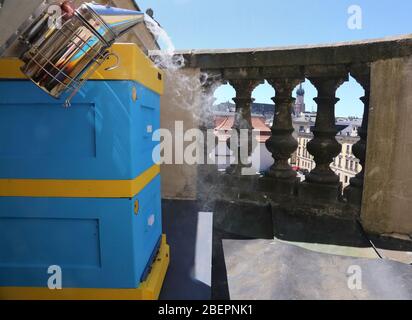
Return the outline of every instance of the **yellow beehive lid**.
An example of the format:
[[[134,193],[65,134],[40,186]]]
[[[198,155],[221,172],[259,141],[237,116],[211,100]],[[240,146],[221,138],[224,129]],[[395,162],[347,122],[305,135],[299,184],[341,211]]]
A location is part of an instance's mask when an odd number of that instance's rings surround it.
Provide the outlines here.
[[[111,47],[110,51],[119,57],[119,64],[116,69],[108,71],[106,69],[116,64],[116,59],[112,57],[105,61],[90,78],[90,80],[126,80],[135,81],[154,91],[159,94],[163,94],[164,87],[163,82],[164,75],[162,70],[156,67],[153,63],[140,49],[136,44],[130,43],[116,43]],[[0,79],[26,79],[27,77],[21,72],[20,68],[23,64],[23,62],[16,58],[2,58],[0,61]]]

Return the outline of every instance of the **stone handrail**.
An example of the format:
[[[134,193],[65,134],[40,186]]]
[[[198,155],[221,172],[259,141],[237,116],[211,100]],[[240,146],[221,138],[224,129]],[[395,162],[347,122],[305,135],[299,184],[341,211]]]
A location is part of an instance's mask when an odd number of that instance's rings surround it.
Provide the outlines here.
[[[409,35],[372,40],[331,44],[266,48],[248,49],[195,50],[179,51],[175,53],[185,56],[186,67],[206,69],[239,68],[245,67],[249,68],[258,67],[256,68],[271,67],[305,65],[319,65],[363,63],[392,58],[403,57],[412,55],[412,34]]]

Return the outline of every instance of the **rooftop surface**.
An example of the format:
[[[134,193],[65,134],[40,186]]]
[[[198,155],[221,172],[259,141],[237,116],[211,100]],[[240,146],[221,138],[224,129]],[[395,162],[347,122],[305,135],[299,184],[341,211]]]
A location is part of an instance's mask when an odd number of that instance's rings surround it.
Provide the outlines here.
[[[412,250],[404,249],[382,249],[377,241],[366,238],[364,234],[358,234],[359,238],[363,238],[364,245],[356,246],[292,241],[252,239],[243,240],[225,239],[222,242],[229,296],[232,299],[412,299]],[[213,213],[202,212],[198,203],[194,201],[163,200],[164,229],[171,247],[171,256],[170,265],[160,299],[197,300],[211,298],[212,235]],[[352,271],[359,267],[362,272],[362,289],[349,289],[348,282]]]

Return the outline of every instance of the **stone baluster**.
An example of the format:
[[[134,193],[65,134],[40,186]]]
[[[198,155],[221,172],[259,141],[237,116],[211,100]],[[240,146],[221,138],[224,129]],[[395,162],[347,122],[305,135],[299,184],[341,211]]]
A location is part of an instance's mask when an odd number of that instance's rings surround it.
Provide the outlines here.
[[[272,99],[275,103],[275,113],[273,125],[271,129],[272,135],[266,142],[267,149],[271,152],[275,162],[268,172],[267,176],[277,179],[295,181],[297,174],[288,163],[291,156],[296,150],[298,146],[298,141],[291,135],[294,131],[292,123],[292,112],[293,104],[295,100],[292,96],[294,88],[304,79],[296,78],[275,78],[273,79],[268,79],[268,81],[276,91],[276,96]]]
[[[221,73],[206,73],[202,73],[200,80],[201,84],[201,112],[199,122],[199,127],[202,131],[207,129],[214,128],[214,124],[213,105],[216,100],[213,95],[216,89],[220,86],[227,83],[221,78]]]
[[[314,138],[307,145],[307,149],[314,158],[316,166],[309,174],[306,178],[307,183],[316,183],[316,184],[337,186],[340,185],[339,178],[330,167],[333,159],[341,153],[342,147],[336,139],[337,129],[335,121],[335,105],[339,100],[336,96],[336,92],[340,85],[349,79],[345,66],[331,66],[329,67],[308,67],[306,70],[309,79],[314,85],[318,91],[318,97],[314,99],[317,104],[317,115],[315,127],[313,131]]]
[[[213,105],[215,101],[213,94],[217,88],[225,83],[220,77],[215,75],[216,76],[210,76],[205,80],[201,80],[202,85],[201,92],[202,95],[200,103],[201,112],[199,120],[199,128],[202,132],[204,137],[204,141],[203,150],[204,151],[203,158],[207,167],[210,167],[211,162],[209,158],[212,151],[211,141],[209,141],[208,130],[211,130],[215,128],[215,121],[213,111]],[[215,135],[213,144],[213,148],[217,146],[218,139]],[[213,164],[214,169],[217,169],[215,165]],[[214,161],[217,159],[213,159],[213,163]],[[211,171],[208,168],[207,171]]]
[[[352,148],[354,155],[359,159],[362,169],[354,178],[350,179],[350,185],[346,188],[344,193],[347,200],[351,203],[357,205],[361,205],[364,181],[366,155],[367,141],[368,121],[370,104],[369,106],[370,98],[370,64],[358,64],[351,66],[350,70],[351,74],[362,87],[365,91],[365,95],[359,99],[364,103],[364,112],[361,126],[358,130],[358,134],[360,139]]]
[[[251,116],[251,106],[254,100],[251,96],[253,91],[262,81],[258,80],[244,79],[234,79],[228,81],[236,91],[236,97],[232,99],[236,105],[236,109],[234,123],[232,128],[233,132],[237,134],[237,141],[233,141],[233,134],[231,139],[228,140],[228,147],[234,152],[235,158],[235,163],[231,165],[227,168],[227,173],[235,175],[242,175],[242,169],[250,166],[248,159],[252,151],[252,129],[253,131]],[[248,134],[246,138],[241,133],[242,130],[248,130]],[[241,148],[246,146],[248,147],[248,152],[241,152]],[[234,142],[235,146],[232,145]]]

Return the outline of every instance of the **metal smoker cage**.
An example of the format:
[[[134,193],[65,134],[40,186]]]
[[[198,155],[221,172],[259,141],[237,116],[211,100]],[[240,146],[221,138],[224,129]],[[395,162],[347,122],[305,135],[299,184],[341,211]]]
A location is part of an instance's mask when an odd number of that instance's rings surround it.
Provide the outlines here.
[[[63,23],[60,29],[56,25],[50,30],[52,34],[48,40],[47,38],[47,43],[52,43],[57,39],[63,40],[72,47],[71,54],[67,55],[62,54],[61,50],[58,50],[50,56],[47,55],[48,46],[35,44],[25,40],[25,42],[29,49],[25,56],[27,58],[25,66],[22,67],[22,73],[29,74],[30,65],[35,65],[37,69],[33,76],[29,75],[32,81],[43,90],[50,94],[53,88],[57,86],[59,93],[66,91],[70,93],[65,103],[66,107],[70,106],[71,99],[76,95],[85,83],[96,71],[102,64],[106,60],[111,56],[116,56],[118,65],[119,60],[116,55],[108,52],[109,45],[100,36],[93,27],[86,22],[79,16],[75,15]],[[80,53],[86,63],[83,68],[77,74],[71,75],[65,71],[69,63],[71,63],[74,55]],[[77,19],[80,25],[88,29],[93,36],[85,39],[80,35],[79,29],[72,29],[73,19]],[[96,42],[100,42],[100,49],[96,50]],[[114,70],[117,66],[106,68],[106,70]],[[61,21],[65,21],[65,14],[60,17]],[[57,99],[59,94],[52,95]],[[57,60],[58,64],[53,62]]]

